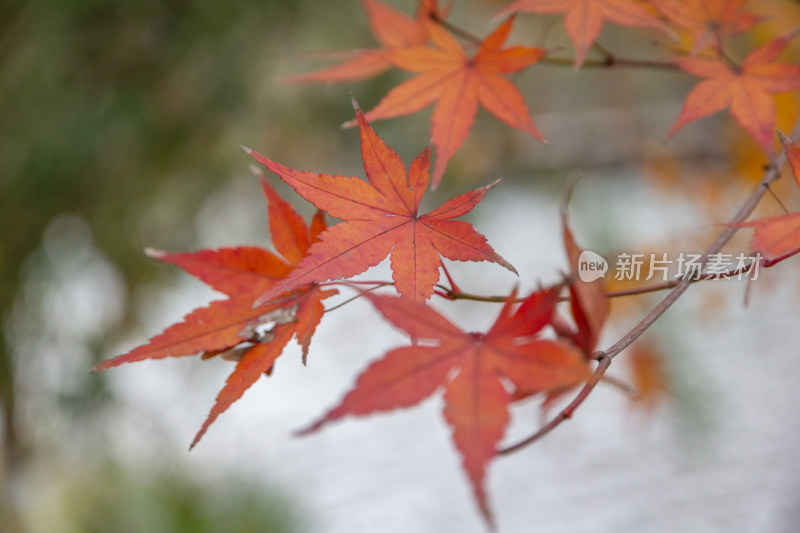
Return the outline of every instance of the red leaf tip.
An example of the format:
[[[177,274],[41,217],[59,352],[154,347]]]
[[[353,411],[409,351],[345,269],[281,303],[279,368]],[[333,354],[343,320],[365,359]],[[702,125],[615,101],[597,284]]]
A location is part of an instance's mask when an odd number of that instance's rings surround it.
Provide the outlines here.
[[[240,145],[240,146],[246,154],[251,155],[253,151],[253,150],[243,145]]]

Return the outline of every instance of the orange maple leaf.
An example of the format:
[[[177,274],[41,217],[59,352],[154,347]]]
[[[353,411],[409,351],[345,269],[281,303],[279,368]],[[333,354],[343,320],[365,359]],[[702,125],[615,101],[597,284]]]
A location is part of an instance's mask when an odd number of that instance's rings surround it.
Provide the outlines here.
[[[437,150],[437,159],[433,174],[433,188],[437,186],[449,161],[465,140],[474,121],[479,102],[497,118],[516,128],[524,130],[543,142],[543,137],[532,121],[523,97],[515,86],[503,75],[521,71],[537,61],[545,54],[545,50],[533,47],[517,46],[502,48],[512,28],[514,18],[510,18],[484,40],[473,57],[468,56],[458,41],[436,23],[427,23],[433,47],[420,46],[395,51],[392,57],[396,67],[420,74],[394,88],[366,115],[368,121],[390,118],[415,112],[437,101],[432,117],[431,141]],[[354,120],[344,126],[354,125]]]
[[[754,232],[751,244],[752,251],[760,254],[762,264],[767,267],[772,266],[800,252],[800,212],[762,218],[738,224],[735,227],[748,228],[753,228]]]
[[[800,66],[774,61],[800,30],[796,30],[763,45],[749,53],[740,65],[733,65],[722,59],[685,57],[672,59],[679,67],[693,75],[706,79],[693,88],[687,97],[681,113],[667,136],[671,137],[685,124],[719,111],[729,106],[733,116],[755,139],[764,152],[770,155],[774,152],[775,118],[775,104],[771,93],[781,93],[800,89]]]
[[[501,11],[496,18],[517,12],[526,12],[542,14],[554,14],[565,13],[564,25],[575,48],[574,68],[579,68],[585,60],[588,51],[599,35],[606,19],[627,26],[656,28],[669,33],[668,28],[650,12],[644,4],[633,0],[517,0]]]
[[[287,202],[281,199],[266,181],[262,179],[262,186],[269,203],[268,213],[273,244],[282,258],[263,248],[249,246],[173,254],[151,250],[147,254],[157,259],[177,265],[229,297],[193,311],[180,322],[171,326],[145,344],[127,353],[100,363],[92,370],[97,371],[136,361],[203,354],[203,358],[228,352],[237,364],[217,397],[208,417],[192,442],[192,447],[197,443],[213,421],[244,393],[262,374],[269,371],[287,343],[295,336],[302,347],[304,363],[311,338],[325,310],[321,301],[339,292],[335,290],[322,290],[314,284],[308,284],[254,307],[255,299],[291,273],[326,226],[323,214],[317,213],[309,227]]]
[[[361,0],[367,15],[371,31],[383,48],[377,49],[354,50],[350,52],[351,57],[341,64],[307,73],[283,77],[282,80],[288,82],[337,82],[366,79],[380,74],[393,67],[392,56],[396,50],[426,44],[429,39],[426,22],[432,15],[443,19],[444,15],[439,9],[437,0],[420,0],[415,18],[410,17],[394,8],[376,0]]]
[[[429,182],[430,148],[426,148],[412,163],[408,172],[397,154],[379,138],[354,102],[360,131],[362,156],[369,184],[358,178],[317,174],[290,169],[250,149],[245,149],[249,154],[277,175],[307,200],[332,216],[346,221],[329,228],[320,235],[320,241],[310,247],[307,255],[286,279],[267,290],[258,301],[266,301],[304,284],[350,277],[376,265],[391,253],[391,266],[397,292],[413,299],[424,300],[431,296],[440,274],[441,256],[460,261],[493,261],[516,273],[515,269],[494,251],[483,236],[467,222],[452,220],[469,212],[497,182],[453,198],[435,210],[423,215],[418,213],[420,202]]]
[[[722,39],[725,35],[739,34],[748,30],[762,19],[759,15],[744,10],[744,0],[651,0],[651,4],[664,14],[675,27],[690,32],[693,44],[692,55],[708,46],[712,46],[719,50]]]
[[[590,376],[588,364],[570,344],[541,338],[538,334],[549,320],[558,296],[558,287],[533,293],[518,305],[514,304],[516,290],[510,295],[488,333],[464,332],[433,309],[403,297],[364,294],[388,320],[414,338],[425,342],[391,350],[381,359],[371,364],[359,377],[354,387],[336,407],[302,433],[309,433],[334,420],[350,415],[362,415],[416,405],[444,386],[444,417],[453,430],[453,440],[463,459],[463,464],[483,516],[491,523],[491,514],[484,488],[487,464],[494,457],[510,418],[508,406],[513,400],[513,391],[509,391],[507,383],[517,389],[547,391],[576,385]]]
[[[632,398],[633,406],[651,414],[655,411],[655,408],[670,394],[670,381],[663,355],[659,352],[654,344],[643,343],[636,343],[628,349],[627,358],[631,380],[636,393]]]

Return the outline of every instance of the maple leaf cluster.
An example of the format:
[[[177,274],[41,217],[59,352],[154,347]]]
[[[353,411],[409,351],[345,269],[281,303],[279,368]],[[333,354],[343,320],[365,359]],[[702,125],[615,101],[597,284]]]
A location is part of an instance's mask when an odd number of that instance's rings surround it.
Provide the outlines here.
[[[428,189],[431,151],[428,147],[413,161],[408,172],[398,155],[377,136],[363,114],[354,102],[360,131],[362,155],[369,184],[356,177],[335,176],[292,170],[250,149],[246,151],[278,176],[304,198],[329,214],[345,222],[332,227],[320,236],[320,241],[308,249],[308,254],[284,281],[267,290],[259,300],[266,301],[305,283],[325,281],[356,275],[377,264],[390,254],[395,287],[399,293],[419,301],[429,299],[439,278],[440,255],[452,260],[494,262],[516,273],[515,269],[488,245],[485,238],[466,222],[453,220],[469,212],[497,182],[454,198],[429,213],[420,215],[418,211],[424,192]]]
[[[372,109],[365,113],[368,121],[397,117],[416,112],[436,102],[431,121],[431,140],[438,153],[433,173],[433,188],[439,184],[449,161],[464,142],[474,121],[479,103],[497,118],[543,141],[544,137],[533,123],[522,94],[504,75],[522,71],[542,58],[546,51],[542,48],[526,46],[504,47],[512,28],[514,18],[509,18],[479,44],[474,54],[468,55],[461,43],[437,22],[444,19],[446,12],[439,9],[436,2],[421,1],[416,19],[411,19],[375,0],[363,0],[373,33],[384,46],[381,50],[355,51],[355,56],[341,64],[306,74],[284,78],[296,82],[335,82],[361,79],[379,74],[392,67],[416,73],[414,77],[395,87]],[[371,71],[361,68],[362,62],[375,62],[374,57],[380,57],[380,68]],[[352,120],[344,126],[355,125]]]
[[[414,18],[376,0],[363,0],[369,24],[382,48],[353,51],[341,64],[285,79],[294,82],[336,82],[365,79],[395,68],[414,73],[365,113],[354,103],[355,119],[344,125],[358,125],[366,178],[294,170],[247,147],[243,150],[319,210],[308,223],[261,177],[274,251],[252,245],[180,254],[149,250],[149,256],[184,269],[227,297],[197,309],[143,345],[94,367],[99,371],[134,361],[196,355],[229,359],[236,364],[192,443],[194,447],[212,423],[263,375],[270,375],[278,358],[293,338],[300,344],[305,364],[312,338],[325,313],[325,301],[349,286],[346,281],[389,258],[393,280],[359,292],[388,321],[411,337],[411,345],[393,349],[367,367],[340,403],[302,433],[309,433],[337,419],[413,406],[443,389],[444,415],[482,515],[493,523],[485,487],[488,464],[496,456],[510,418],[511,404],[538,394],[546,406],[591,378],[599,337],[609,316],[608,294],[602,279],[583,283],[576,274],[582,249],[575,242],[565,210],[561,219],[569,273],[562,283],[519,298],[515,289],[504,299],[496,321],[485,333],[463,331],[427,304],[434,294],[456,299],[461,293],[446,271],[443,260],[492,262],[518,274],[471,224],[458,219],[473,210],[499,181],[456,196],[427,213],[419,213],[424,194],[442,181],[448,163],[466,140],[480,105],[504,123],[545,141],[531,119],[524,97],[508,77],[548,58],[552,52],[535,46],[507,45],[517,13],[563,15],[565,29],[574,46],[574,69],[584,68],[605,21],[659,31],[659,35],[686,35],[690,48],[665,64],[703,79],[689,94],[668,138],[690,122],[727,108],[766,153],[772,154],[775,119],[774,93],[800,89],[800,66],[777,61],[797,32],[785,34],[751,51],[738,64],[725,54],[725,38],[748,31],[761,20],[738,0],[555,0],[516,0],[497,15],[505,19],[485,39],[477,39],[445,22],[448,12],[434,0],[421,0]],[[408,166],[377,134],[370,123],[419,111],[432,104],[430,143]],[[738,224],[755,229],[752,247],[769,267],[800,251],[800,214],[793,213]],[[800,186],[800,146],[781,135],[781,140]],[[370,291],[391,284],[398,295],[379,294]],[[448,291],[439,282],[442,269],[451,283]],[[568,314],[556,306],[560,301],[568,301]],[[325,214],[341,221],[328,227]]]
[[[419,4],[416,15],[414,18],[384,3],[374,0],[363,0],[363,5],[368,17],[370,29],[383,48],[378,49],[366,49],[350,51],[346,60],[340,64],[308,73],[282,77],[285,82],[330,82],[360,80],[376,76],[392,68],[393,64],[392,58],[395,51],[426,44],[429,38],[427,21],[433,16],[442,18],[444,14],[440,9],[436,0],[422,0]]]
[[[686,72],[705,79],[690,92],[680,116],[669,132],[670,137],[687,123],[729,107],[734,118],[748,131],[767,154],[774,154],[773,141],[775,134],[775,106],[772,93],[787,92],[800,89],[800,65],[793,65],[774,61],[798,32],[794,31],[778,38],[750,52],[740,64],[732,64],[722,58],[683,57],[674,59],[675,63]]]
[[[628,26],[654,28],[667,32],[669,31],[665,24],[661,21],[641,2],[629,0],[517,0],[500,12],[498,17],[518,12],[524,12],[542,14],[564,14],[564,25],[575,49],[574,67],[579,68],[584,63],[589,50],[601,32],[605,20]]]
[[[100,371],[129,362],[202,354],[203,359],[218,355],[236,362],[236,366],[219,394],[207,419],[193,441],[192,447],[198,442],[211,423],[234,402],[264,373],[269,373],[283,349],[294,336],[301,343],[304,360],[308,352],[310,341],[325,311],[322,301],[337,293],[337,289],[325,289],[311,282],[262,305],[253,305],[258,296],[285,279],[326,229],[324,215],[319,211],[308,226],[292,207],[278,195],[266,180],[262,180],[262,187],[269,204],[268,214],[273,244],[280,255],[259,247],[248,246],[172,254],[148,249],[148,256],[176,265],[229,297],[195,310],[144,345],[140,346],[125,354],[98,364],[93,370]]]
[[[362,0],[373,32],[384,46],[381,50],[354,51],[354,56],[340,65],[284,79],[297,82],[337,82],[363,79],[380,74],[393,67],[418,74],[393,89],[366,115],[368,121],[395,117],[415,112],[436,102],[431,121],[431,139],[437,151],[437,160],[433,175],[434,188],[440,182],[448,162],[465,140],[474,121],[478,102],[499,119],[543,142],[545,138],[533,123],[522,95],[506,75],[519,72],[546,58],[550,52],[542,48],[526,46],[504,47],[517,13],[563,15],[565,29],[575,48],[574,65],[576,69],[583,66],[606,21],[626,26],[658,30],[664,36],[688,35],[692,46],[690,56],[673,55],[674,65],[689,74],[704,79],[688,94],[683,110],[666,137],[671,137],[686,124],[730,107],[733,116],[768,155],[774,155],[775,107],[772,94],[800,90],[800,65],[775,61],[796,35],[797,31],[781,36],[753,51],[739,63],[726,54],[725,38],[751,30],[763,17],[747,10],[742,0],[594,0],[517,0],[499,12],[496,18],[510,17],[484,40],[470,43],[478,47],[471,57],[447,30],[444,21],[446,14],[433,2],[421,2],[416,18],[412,19],[375,0]],[[368,72],[358,66],[374,57],[380,56],[380,68]],[[614,64],[614,58],[608,55],[600,63]]]
[[[508,297],[495,324],[486,334],[464,332],[426,305],[439,278],[442,256],[453,260],[494,262],[516,272],[469,223],[451,219],[467,214],[494,184],[457,196],[426,215],[417,212],[429,180],[431,148],[426,148],[411,164],[408,173],[398,155],[379,138],[356,105],[364,164],[369,183],[357,178],[292,170],[250,149],[245,150],[320,210],[308,226],[291,206],[262,178],[262,187],[268,203],[269,227],[277,254],[259,247],[242,247],[173,254],[150,250],[149,256],[177,265],[229,297],[196,310],[139,348],[95,366],[99,371],[128,362],[200,354],[205,358],[221,354],[237,363],[191,446],[195,446],[211,424],[263,374],[269,374],[276,360],[293,336],[301,343],[304,360],[313,334],[324,314],[322,301],[338,293],[324,282],[354,276],[390,256],[397,297],[364,294],[382,315],[413,338],[414,346],[393,350],[363,373],[354,390],[314,428],[348,414],[363,414],[416,404],[440,387],[445,387],[445,419],[454,429],[454,439],[484,515],[491,519],[484,489],[486,464],[494,455],[509,419],[508,403],[536,394],[564,392],[589,376],[588,359],[606,314],[602,283],[585,284],[573,279],[575,332],[559,320],[562,340],[545,340],[537,334],[554,319],[559,287],[536,291],[517,305],[515,291]],[[564,221],[569,257],[575,267],[579,252]],[[344,221],[327,228],[322,211]],[[506,390],[505,379],[515,386],[515,392]]]
[[[572,343],[543,339],[537,335],[552,317],[559,292],[557,288],[534,292],[516,306],[516,292],[511,293],[491,328],[486,333],[464,332],[431,308],[402,297],[365,295],[387,320],[416,339],[426,343],[394,349],[368,367],[359,377],[355,386],[340,403],[304,432],[316,430],[324,424],[348,415],[362,415],[416,405],[439,389],[444,388],[444,418],[453,430],[453,440],[463,459],[463,464],[482,513],[491,522],[491,516],[484,486],[487,462],[497,454],[497,447],[510,420],[508,407],[521,393],[530,394],[568,389],[584,381],[590,373],[587,361]],[[509,392],[506,380],[514,387]]]

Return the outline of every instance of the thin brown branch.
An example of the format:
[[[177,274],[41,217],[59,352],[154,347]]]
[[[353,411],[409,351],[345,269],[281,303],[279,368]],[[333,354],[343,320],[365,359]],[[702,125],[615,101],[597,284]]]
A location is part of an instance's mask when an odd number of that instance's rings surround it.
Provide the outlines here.
[[[462,292],[459,286],[456,284],[445,265],[442,261],[441,266],[443,271],[450,285],[449,293],[460,293]]]
[[[613,61],[614,57],[613,54],[598,42],[594,41],[592,44],[592,48],[598,51],[603,57],[603,61],[608,62]]]
[[[489,295],[479,295],[452,290],[438,283],[436,295],[452,300],[465,300],[492,303],[503,303],[507,300],[507,296]],[[615,298],[632,296],[667,290],[673,288],[679,284],[682,278],[676,278],[671,280],[635,288],[606,292],[606,298]],[[751,263],[750,265],[718,273],[705,273],[689,279],[689,283],[721,279],[729,279],[747,273],[755,265]],[[566,301],[570,299],[568,295],[559,296],[559,301]],[[525,297],[520,297],[515,301],[518,303],[523,301]]]
[[[499,296],[493,295],[487,296],[468,293],[453,290],[438,283],[435,288],[439,289],[436,294],[444,298],[451,300],[463,300],[493,303],[504,303],[508,298],[507,296]],[[518,302],[522,302],[523,298],[517,298]]]
[[[463,292],[455,284],[446,268],[445,273],[452,287],[447,287],[441,284],[436,285],[435,294],[449,300],[463,300],[490,303],[504,303],[508,300],[508,296],[498,295],[481,295]],[[641,287],[606,292],[606,298],[616,298],[634,296],[671,289],[681,283],[681,277],[670,280]],[[688,279],[689,284],[704,281],[733,278],[749,272],[755,265],[752,263],[746,266],[718,273],[704,273]],[[377,281],[359,281],[331,282],[320,284],[325,286],[338,284],[351,285],[372,285],[369,291],[388,286],[393,286],[395,282]],[[354,297],[325,311],[332,311],[357,298]],[[558,298],[561,302],[569,300],[569,296],[563,295]],[[515,303],[521,303],[526,298],[518,297]],[[775,262],[766,265],[771,266]],[[786,258],[781,256],[780,260]]]
[[[375,285],[361,291],[356,295],[324,311],[326,313],[336,310],[357,299],[362,297],[365,292],[370,292],[382,287],[394,285],[394,282],[380,282],[358,281],[349,281],[344,285]]]
[[[786,206],[778,196],[772,188],[771,186],[767,186],[767,191],[769,192],[772,197],[781,208],[784,212],[786,214],[790,213],[789,212],[788,208]]]
[[[611,362],[611,358],[603,355],[598,358],[598,365],[593,374],[571,403],[546,424],[540,428],[537,432],[526,438],[510,446],[498,451],[498,455],[503,455],[512,453],[534,442],[547,434],[554,429],[564,421],[572,417],[574,412],[586,399],[603,377]]]
[[[677,65],[669,61],[650,60],[618,57],[600,46],[595,45],[605,55],[603,59],[596,60],[586,59],[581,66],[595,68],[623,67],[632,68],[642,68],[666,70],[679,70]],[[442,27],[471,45],[480,46],[483,40],[471,33],[441,18],[438,14],[432,13],[429,18]],[[545,56],[538,61],[540,63],[561,66],[573,67],[575,59],[571,58],[558,58]]]
[[[606,296],[610,298],[619,297],[623,297],[644,294],[673,288],[682,282],[684,278],[676,278],[671,280],[647,286],[608,292]],[[747,274],[755,266],[755,262],[743,267],[730,270],[719,273],[708,273],[700,274],[692,278],[688,278],[688,283],[693,283],[701,281],[724,279],[729,279],[735,277],[739,277],[743,274]]]
[[[443,19],[436,13],[431,13],[430,18],[431,20],[450,32],[472,45],[479,46],[483,43],[482,39]]]
[[[670,293],[662,300],[626,334],[607,350],[595,352],[595,358],[599,363],[594,373],[570,404],[550,421],[533,434],[509,446],[498,451],[498,455],[505,455],[519,450],[535,442],[549,433],[564,421],[572,417],[573,413],[586,399],[602,378],[616,356],[652,326],[682,295],[690,287],[692,280],[688,276],[692,272],[687,272],[687,277],[680,279]],[[771,184],[780,177],[780,170],[786,159],[784,150],[768,164],[761,180],[740,207],[725,228],[704,252],[699,261],[699,265],[704,265],[710,255],[719,252],[738,230],[737,224],[743,222],[752,212]],[[791,138],[796,138],[800,133],[800,121],[797,121]]]
[[[636,398],[641,394],[636,388],[624,381],[620,379],[606,374],[602,377],[601,381],[605,384],[613,387],[627,396],[632,399]]]
[[[372,285],[387,286],[394,285],[394,282],[379,280],[341,280],[339,281],[333,281],[321,283],[320,282],[320,286],[341,285],[351,286],[354,285]]]
[[[605,57],[601,59],[587,59],[582,63],[581,68],[585,67],[592,68],[610,68],[617,67],[654,69],[676,71],[680,68],[674,63],[670,61],[641,59],[618,57],[609,52],[604,50]],[[545,56],[539,60],[539,63],[559,66],[574,67],[574,59]]]

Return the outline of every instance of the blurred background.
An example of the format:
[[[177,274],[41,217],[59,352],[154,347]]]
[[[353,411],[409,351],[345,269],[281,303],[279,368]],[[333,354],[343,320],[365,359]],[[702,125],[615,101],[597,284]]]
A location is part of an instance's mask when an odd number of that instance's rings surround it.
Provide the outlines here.
[[[92,364],[135,347],[194,308],[218,296],[194,279],[143,256],[145,246],[173,251],[239,244],[269,245],[264,203],[242,144],[295,168],[363,176],[356,131],[337,127],[352,116],[350,93],[367,109],[407,75],[394,71],[365,82],[324,85],[287,85],[275,79],[329,64],[325,52],[376,46],[359,1],[17,1],[0,1],[0,452],[0,532],[5,533],[84,532],[483,531],[435,397],[412,411],[338,424],[313,437],[290,436],[336,402],[367,363],[404,340],[360,301],[327,316],[313,342],[308,369],[299,364],[299,348],[286,349],[272,378],[260,381],[216,423],[192,454],[185,451],[231,368],[230,363],[195,359],[143,362],[90,376]],[[800,424],[793,331],[800,293],[791,261],[751,285],[749,307],[743,306],[745,283],[711,283],[693,289],[648,335],[639,355],[621,356],[613,373],[649,392],[637,405],[609,386],[596,392],[571,422],[534,447],[493,463],[488,488],[501,531],[795,531],[800,520]],[[760,176],[765,157],[726,112],[688,125],[668,144],[663,140],[695,80],[676,72],[582,69],[537,65],[516,77],[547,146],[481,112],[465,145],[450,163],[441,187],[427,199],[431,205],[502,176],[504,180],[468,218],[521,273],[519,280],[488,265],[454,265],[451,271],[465,291],[503,295],[518,281],[525,290],[557,278],[563,269],[558,209],[571,175],[581,174],[570,208],[580,244],[607,256],[617,251],[666,252],[702,250]],[[430,110],[421,113],[376,124],[377,131],[408,162],[427,144]],[[800,24],[798,2],[773,0],[751,4],[770,18],[736,42],[743,50]],[[511,41],[563,47],[554,54],[569,58],[571,47],[558,17],[520,16]],[[643,31],[607,26],[600,39],[605,47],[628,57],[656,57],[666,44]],[[479,36],[491,31],[489,19],[505,2],[456,1],[449,19]],[[494,306],[436,301],[433,305],[466,326],[483,330],[494,320]],[[615,302],[607,342],[612,342],[657,301],[649,296]],[[509,440],[534,431],[541,415],[533,404],[520,406]],[[777,96],[779,128],[789,131],[800,107],[796,93]],[[792,212],[800,206],[793,180],[783,179],[775,190]],[[286,188],[280,189],[307,216],[314,211]],[[778,214],[781,208],[766,198],[759,214]],[[398,0],[391,5],[413,14],[415,2]],[[389,278],[384,265],[368,273],[369,279]],[[784,56],[798,62],[797,42]],[[746,235],[730,249],[747,250]]]

